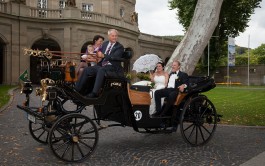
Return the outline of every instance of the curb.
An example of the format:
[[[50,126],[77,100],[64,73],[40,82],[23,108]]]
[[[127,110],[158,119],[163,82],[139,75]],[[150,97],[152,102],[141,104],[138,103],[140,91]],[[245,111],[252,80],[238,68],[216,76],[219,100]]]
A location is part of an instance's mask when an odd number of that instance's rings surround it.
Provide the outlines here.
[[[7,104],[6,104],[0,108],[0,113],[4,111],[12,104],[14,97],[14,91],[18,89],[20,87],[15,87],[11,89],[8,91],[8,93],[10,97],[10,98]]]

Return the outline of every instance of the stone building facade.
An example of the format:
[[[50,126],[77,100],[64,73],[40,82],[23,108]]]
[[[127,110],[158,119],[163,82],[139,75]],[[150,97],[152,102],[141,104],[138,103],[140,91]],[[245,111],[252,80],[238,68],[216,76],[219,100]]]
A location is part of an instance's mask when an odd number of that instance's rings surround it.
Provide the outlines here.
[[[129,72],[132,68],[132,64],[138,57],[147,53],[153,53],[158,55],[164,60],[172,54],[179,42],[161,37],[140,33],[138,26],[138,16],[135,10],[136,0],[0,0],[0,84],[16,84],[21,73],[27,69],[30,69],[31,79],[37,81],[38,74],[38,63],[34,57],[27,56],[23,54],[23,48],[29,48],[42,50],[46,48],[55,51],[60,51],[64,54],[71,53],[80,53],[84,52],[87,44],[91,43],[94,35],[99,34],[107,38],[107,29],[114,28],[119,31],[119,41],[127,48],[132,49],[133,55],[126,67]],[[70,54],[66,56],[75,56]]]

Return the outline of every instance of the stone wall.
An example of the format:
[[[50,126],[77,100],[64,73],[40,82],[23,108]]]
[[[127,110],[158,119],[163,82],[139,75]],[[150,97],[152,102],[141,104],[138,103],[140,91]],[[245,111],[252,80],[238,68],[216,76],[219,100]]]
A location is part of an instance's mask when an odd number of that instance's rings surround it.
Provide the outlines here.
[[[232,67],[229,67],[229,82],[234,83],[239,83],[243,85],[248,85],[248,66],[236,66]],[[252,65],[250,66],[249,67],[249,85],[265,85],[265,65]],[[225,65],[224,67],[220,67],[216,72],[214,76],[216,82],[218,83],[222,83],[227,82],[227,68]]]

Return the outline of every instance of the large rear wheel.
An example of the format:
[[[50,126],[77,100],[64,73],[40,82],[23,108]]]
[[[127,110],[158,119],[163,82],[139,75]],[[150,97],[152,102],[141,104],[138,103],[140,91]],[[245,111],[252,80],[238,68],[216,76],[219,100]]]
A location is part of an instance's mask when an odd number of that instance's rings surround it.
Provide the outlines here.
[[[72,113],[74,114],[69,114],[64,116],[55,122],[49,133],[49,137],[48,139],[49,145],[51,149],[55,156],[64,161],[71,162],[80,162],[84,160],[92,154],[96,148],[98,141],[98,130],[95,124],[91,119],[84,115],[76,113]]]
[[[190,100],[189,100],[187,104],[185,104],[184,108],[181,114],[180,123],[180,128],[182,136],[186,142],[193,146],[198,146],[203,145],[210,141],[216,129],[217,123],[217,115],[216,110],[213,104],[206,96],[201,95]]]

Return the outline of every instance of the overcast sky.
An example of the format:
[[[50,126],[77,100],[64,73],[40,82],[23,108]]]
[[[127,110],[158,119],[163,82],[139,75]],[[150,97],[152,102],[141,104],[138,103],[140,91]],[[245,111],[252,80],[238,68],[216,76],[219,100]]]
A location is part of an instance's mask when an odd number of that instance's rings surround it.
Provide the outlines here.
[[[142,33],[144,33],[161,36],[162,35],[184,35],[183,28],[178,22],[176,14],[176,10],[169,10],[168,4],[168,0],[136,0],[136,12],[138,12],[138,18],[139,28]],[[261,45],[261,44],[265,44],[265,18],[264,20],[265,12],[265,0],[260,3],[261,8],[257,8],[251,18],[250,22],[248,24],[249,26],[244,33],[241,33],[236,39],[236,45],[242,46],[244,47],[248,47],[248,39],[250,35],[250,48],[255,48]]]

